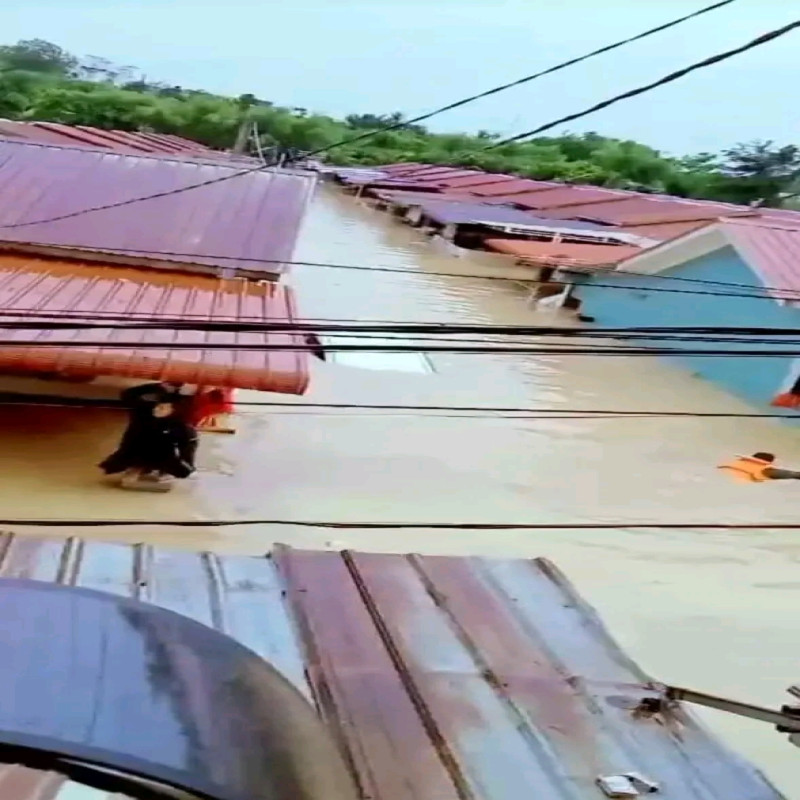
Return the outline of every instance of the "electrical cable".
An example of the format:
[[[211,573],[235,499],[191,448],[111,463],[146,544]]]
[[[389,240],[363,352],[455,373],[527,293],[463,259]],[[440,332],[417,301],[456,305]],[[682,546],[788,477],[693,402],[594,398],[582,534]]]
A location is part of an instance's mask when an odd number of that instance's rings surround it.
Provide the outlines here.
[[[510,277],[499,275],[433,271],[372,265],[341,264],[326,262],[300,261],[285,261],[237,256],[188,254],[169,251],[160,251],[113,248],[104,248],[101,252],[91,247],[95,252],[120,253],[145,256],[163,256],[211,259],[227,261],[245,261],[253,263],[359,271],[379,273],[409,274],[423,278],[427,277],[511,282],[518,282],[533,285],[545,285],[553,282],[525,277]],[[657,280],[671,280],[750,289],[750,292],[723,292],[657,287],[642,287],[603,283],[592,280],[590,287],[595,288],[706,296],[736,297],[776,301],[800,301],[800,291],[769,286],[760,287],[733,283],[653,275],[635,272],[615,272],[609,264],[609,273],[644,277]],[[79,249],[81,245],[46,244],[38,243],[42,247],[57,247],[67,249]],[[593,266],[593,271],[602,273],[602,267]],[[569,265],[560,265],[561,269],[569,270]]]
[[[402,412],[412,416],[439,417],[445,412],[453,412],[449,418],[484,418],[492,420],[513,419],[607,419],[687,418],[710,419],[742,418],[757,419],[791,419],[794,415],[787,409],[785,413],[666,411],[518,407],[375,404],[320,403],[267,401],[244,401],[236,400],[231,404],[236,408],[272,408],[274,413],[296,410],[299,415],[312,415],[316,412],[331,411],[347,412]],[[126,408],[122,402],[99,399],[48,397],[41,395],[29,395],[0,392],[0,406],[31,406],[66,408],[98,408],[118,410]],[[332,415],[344,418],[358,416],[362,414],[340,413]],[[418,412],[434,412],[424,414]]]
[[[769,350],[765,349],[698,349],[659,347],[594,346],[590,347],[548,346],[514,347],[492,346],[471,346],[458,348],[438,345],[393,345],[389,346],[367,345],[330,345],[325,347],[326,352],[395,353],[435,353],[485,355],[587,356],[598,357],[656,357],[673,356],[682,358],[693,357],[705,358],[714,357],[754,358],[773,357],[788,358],[800,357],[800,346],[794,344],[794,349]],[[0,349],[38,347],[45,349],[104,349],[176,351],[206,351],[313,352],[315,348],[307,345],[222,342],[129,341],[27,340],[0,341]]]
[[[734,0],[723,0],[691,14],[627,39],[556,66],[545,71],[464,99],[406,121],[389,125],[352,137],[347,138],[304,154],[301,158],[306,159],[314,157],[349,144],[356,143],[398,129],[424,121],[444,112],[459,107],[495,93],[529,81],[616,48],[628,43],[654,34],[703,14],[716,10],[730,4]],[[90,213],[121,207],[152,199],[156,199],[216,184],[236,178],[266,170],[275,166],[274,163],[231,173],[188,185],[160,192],[87,208],[43,219],[0,225],[0,229],[12,229],[59,221]],[[287,159],[283,164],[291,164],[300,157]]]
[[[647,30],[641,33],[560,63],[547,69],[454,102],[408,120],[391,124],[355,137],[349,138],[306,154],[304,158],[312,157],[346,145],[356,143],[376,135],[400,129],[423,122],[448,111],[456,109],[471,103],[519,86],[585,61],[677,26],[685,22],[730,5],[735,0],[723,0],[671,21]]]
[[[582,111],[567,115],[555,121],[547,123],[531,130],[493,143],[481,150],[491,150],[534,136],[561,125],[580,119],[624,100],[638,96],[675,81],[693,72],[719,63],[777,39],[800,27],[800,19],[782,27],[768,32],[757,37],[744,45],[715,55],[671,73],[658,80],[608,99]]]
[[[193,520],[147,519],[71,519],[11,518],[0,520],[1,526],[36,527],[115,527],[148,526],[192,528],[212,528],[251,525],[268,526],[290,526],[312,528],[356,530],[444,529],[449,530],[540,530],[544,531],[563,530],[613,530],[626,529],[679,530],[800,530],[800,523],[719,523],[703,522],[669,523],[625,521],[602,523],[575,522],[571,523],[489,523],[467,522],[382,522],[317,521],[284,519],[223,519]]]

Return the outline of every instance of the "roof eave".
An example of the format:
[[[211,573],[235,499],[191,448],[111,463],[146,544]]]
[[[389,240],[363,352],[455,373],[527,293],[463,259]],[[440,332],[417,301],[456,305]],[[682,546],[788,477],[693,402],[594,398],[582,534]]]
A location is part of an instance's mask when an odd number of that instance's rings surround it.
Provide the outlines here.
[[[217,277],[229,276],[249,278],[255,280],[278,281],[288,268],[288,264],[269,264],[270,271],[244,268],[240,266],[230,267],[185,261],[160,259],[144,254],[115,252],[98,249],[83,249],[78,247],[43,245],[32,243],[0,242],[0,252],[15,253],[24,253],[47,256],[62,259],[75,259],[114,265],[152,269],[166,271],[207,275]]]

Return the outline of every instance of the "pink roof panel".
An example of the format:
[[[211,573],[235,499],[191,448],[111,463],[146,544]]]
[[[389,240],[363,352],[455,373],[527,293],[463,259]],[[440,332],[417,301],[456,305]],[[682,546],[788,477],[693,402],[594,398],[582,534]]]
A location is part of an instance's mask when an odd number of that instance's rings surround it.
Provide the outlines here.
[[[0,142],[0,241],[18,243],[41,253],[42,248],[73,248],[86,253],[104,253],[107,260],[123,260],[204,272],[226,269],[257,277],[273,277],[286,269],[291,259],[302,219],[316,183],[313,172],[250,170],[239,165],[113,153],[92,149],[68,148],[7,140]],[[47,220],[101,206],[112,205],[162,193],[166,195],[52,221]],[[173,192],[208,181],[214,183],[185,191]]]

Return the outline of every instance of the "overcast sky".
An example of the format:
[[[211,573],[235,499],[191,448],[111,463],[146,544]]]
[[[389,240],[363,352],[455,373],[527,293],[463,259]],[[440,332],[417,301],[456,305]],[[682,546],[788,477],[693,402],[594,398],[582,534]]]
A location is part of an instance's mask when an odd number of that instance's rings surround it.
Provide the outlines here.
[[[148,79],[228,94],[251,93],[274,102],[334,114],[401,111],[410,116],[538,70],[710,4],[710,0],[360,0],[44,0],[31,0],[25,3],[0,3],[0,31],[7,42],[36,37],[52,41],[79,55],[93,54],[136,66]],[[674,153],[721,149],[739,141],[760,138],[799,143],[797,88],[800,84],[800,30],[777,41],[573,124],[573,129],[635,139]],[[528,129],[644,83],[800,17],[800,0],[739,0],[731,6],[563,72],[441,116],[431,126],[438,130],[489,130],[507,134]]]

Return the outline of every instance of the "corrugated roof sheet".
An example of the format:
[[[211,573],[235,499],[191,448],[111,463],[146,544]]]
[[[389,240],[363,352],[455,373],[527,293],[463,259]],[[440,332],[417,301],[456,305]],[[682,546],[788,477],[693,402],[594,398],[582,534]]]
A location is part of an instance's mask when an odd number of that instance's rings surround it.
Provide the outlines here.
[[[471,170],[456,169],[452,169],[445,172],[429,173],[422,175],[416,175],[408,176],[409,180],[417,181],[423,184],[439,186],[445,188],[450,187],[450,181],[468,177],[474,177],[481,174]]]
[[[421,204],[421,210],[424,215],[439,223],[446,224],[453,223],[460,224],[482,222],[491,222],[510,225],[536,225],[542,221],[525,212],[506,206],[464,202],[447,202],[429,201]],[[553,220],[549,220],[545,224],[555,225]]]
[[[334,731],[364,797],[385,800],[515,800],[526,797],[595,800],[603,796],[594,781],[598,775],[637,771],[660,783],[664,800],[779,800],[780,795],[759,772],[712,737],[681,707],[664,719],[635,719],[630,708],[651,693],[650,680],[614,643],[594,611],[576,593],[565,577],[548,561],[503,560],[303,551],[278,546],[270,557],[223,556],[92,541],[25,538],[4,534],[0,543],[0,575],[71,584],[152,602],[228,633],[271,662],[313,702]],[[4,800],[42,800],[30,784],[3,795]]]
[[[474,194],[483,197],[491,197],[499,195],[519,195],[527,193],[549,190],[561,185],[549,182],[517,178],[517,179],[492,186],[477,187],[470,191]]]
[[[494,186],[498,184],[507,183],[517,180],[515,176],[508,175],[477,173],[471,176],[465,176],[461,178],[450,179],[448,182],[448,188],[457,188],[471,191],[483,187]]]
[[[315,173],[263,170],[238,176],[246,167],[110,153],[92,150],[7,141],[0,141],[0,241],[109,253],[103,260],[123,260],[163,264],[172,268],[217,271],[227,269],[255,277],[275,276],[287,270],[304,214],[315,185]],[[203,187],[57,221],[12,228],[2,226],[56,217],[85,209],[170,191],[236,174],[234,178]]]
[[[625,233],[657,241],[667,241],[676,238],[694,230],[713,224],[717,219],[712,220],[706,220],[672,223],[641,225],[627,227],[613,228],[615,232]]]
[[[303,394],[308,383],[307,353],[298,351],[208,349],[205,345],[303,345],[302,336],[286,333],[243,333],[155,330],[130,331],[106,329],[62,330],[46,331],[11,329],[0,332],[0,370],[29,373],[57,373],[78,378],[92,378],[105,375],[297,394]],[[80,321],[96,323],[109,315],[135,321],[169,320],[251,322],[289,322],[296,319],[292,288],[273,283],[175,274],[5,255],[0,257],[0,305],[6,321],[62,316],[67,312]],[[163,348],[96,347],[93,342],[163,342]],[[68,346],[47,346],[47,342],[68,342]]]
[[[793,228],[788,224],[764,224],[761,220],[724,220],[719,225],[728,238],[744,258],[761,277],[765,285],[793,291],[800,291],[800,225]]]
[[[521,195],[514,201],[522,206],[534,209],[547,209],[564,208],[565,216],[569,215],[567,207],[584,204],[601,203],[628,198],[627,193],[621,191],[591,186],[563,186]]]
[[[215,152],[204,145],[178,136],[163,134],[155,134],[132,131],[107,130],[84,126],[73,126],[49,122],[23,122],[0,120],[0,132],[21,137],[38,142],[69,145],[76,143],[123,152],[136,151],[155,154],[209,154]]]
[[[641,248],[623,245],[588,244],[501,239],[485,240],[484,245],[491,250],[515,256],[528,261],[566,267],[596,267],[612,265],[641,252]]]

